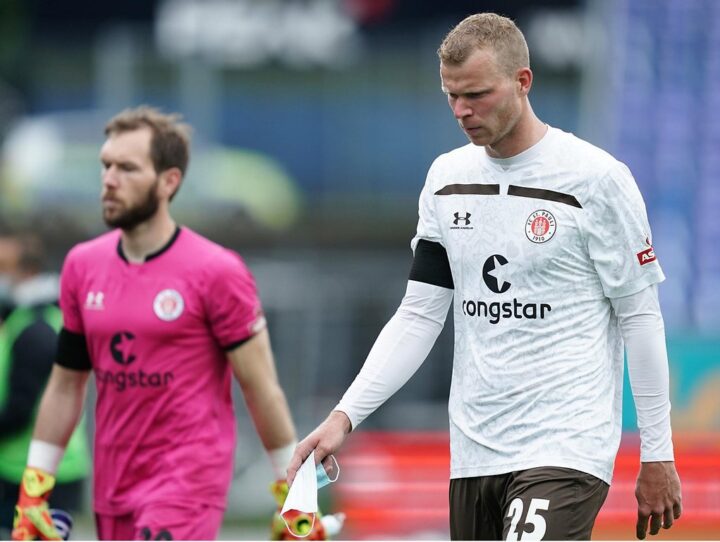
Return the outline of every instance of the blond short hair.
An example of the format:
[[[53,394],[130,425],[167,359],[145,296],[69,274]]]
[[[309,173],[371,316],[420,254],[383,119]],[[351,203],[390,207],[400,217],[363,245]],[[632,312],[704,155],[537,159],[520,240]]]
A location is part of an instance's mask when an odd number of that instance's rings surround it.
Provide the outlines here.
[[[494,13],[479,13],[467,17],[451,30],[444,39],[437,52],[441,62],[446,65],[461,65],[475,50],[488,49],[494,52],[500,68],[508,75],[514,74],[518,69],[530,67],[528,46],[523,34],[511,19]]]

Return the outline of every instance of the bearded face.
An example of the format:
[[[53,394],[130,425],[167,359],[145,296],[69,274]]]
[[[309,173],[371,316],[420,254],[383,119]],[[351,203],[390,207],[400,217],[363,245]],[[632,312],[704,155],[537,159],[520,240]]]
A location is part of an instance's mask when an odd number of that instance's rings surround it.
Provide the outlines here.
[[[118,228],[128,231],[132,230],[140,224],[152,218],[156,213],[159,207],[159,199],[157,191],[159,180],[157,176],[152,185],[145,190],[144,194],[140,194],[139,200],[128,203],[120,199],[115,195],[108,195],[103,198],[103,218],[106,224],[112,228]]]
[[[152,134],[149,128],[139,129],[110,135],[101,149],[100,157],[103,166],[102,173],[102,212],[104,221],[108,226],[128,231],[149,220],[157,213],[160,205],[159,188],[160,180],[150,156],[150,145]]]

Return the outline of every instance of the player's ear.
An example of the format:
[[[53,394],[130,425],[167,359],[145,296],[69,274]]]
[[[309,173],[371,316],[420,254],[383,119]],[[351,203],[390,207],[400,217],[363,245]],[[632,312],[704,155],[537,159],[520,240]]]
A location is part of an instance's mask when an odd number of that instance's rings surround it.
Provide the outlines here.
[[[160,179],[159,188],[161,192],[161,195],[170,200],[172,197],[178,190],[182,181],[182,174],[179,168],[174,167],[166,170],[161,173],[159,179]]]
[[[529,92],[532,85],[533,77],[532,71],[527,67],[519,69],[516,73],[516,79],[517,87],[519,91],[520,95],[526,96]]]

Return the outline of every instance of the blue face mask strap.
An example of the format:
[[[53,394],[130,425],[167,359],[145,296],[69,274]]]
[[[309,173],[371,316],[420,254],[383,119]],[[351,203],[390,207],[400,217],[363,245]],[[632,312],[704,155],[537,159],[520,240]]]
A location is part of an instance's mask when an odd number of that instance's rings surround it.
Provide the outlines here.
[[[330,479],[322,463],[319,463],[316,468],[317,485],[318,489],[328,484],[336,481],[339,477],[340,472],[339,465],[334,455],[329,456],[335,464],[334,470],[335,474],[334,478]]]

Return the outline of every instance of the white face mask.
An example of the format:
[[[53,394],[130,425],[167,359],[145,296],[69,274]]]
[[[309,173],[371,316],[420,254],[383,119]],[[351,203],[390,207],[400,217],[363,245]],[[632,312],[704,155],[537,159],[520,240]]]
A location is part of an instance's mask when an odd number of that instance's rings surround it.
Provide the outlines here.
[[[330,456],[335,464],[335,477],[330,480],[322,464],[315,465],[314,450],[298,470],[292,485],[289,490],[288,494],[280,514],[288,529],[294,536],[303,538],[309,535],[312,531],[318,510],[317,495],[318,488],[337,480],[339,476],[339,466],[334,456]],[[313,515],[311,528],[304,534],[293,533],[283,515],[291,510],[295,510]]]

